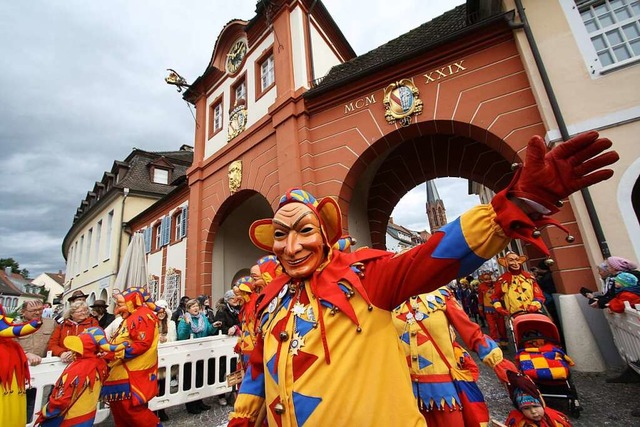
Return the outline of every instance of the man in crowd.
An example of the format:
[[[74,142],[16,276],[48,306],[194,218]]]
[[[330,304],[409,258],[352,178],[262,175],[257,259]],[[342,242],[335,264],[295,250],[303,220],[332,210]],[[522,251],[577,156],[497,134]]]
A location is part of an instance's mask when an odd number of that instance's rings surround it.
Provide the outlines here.
[[[115,316],[107,311],[108,305],[104,300],[98,299],[90,307],[92,310],[92,315],[98,322],[99,328],[105,329],[115,318]]]

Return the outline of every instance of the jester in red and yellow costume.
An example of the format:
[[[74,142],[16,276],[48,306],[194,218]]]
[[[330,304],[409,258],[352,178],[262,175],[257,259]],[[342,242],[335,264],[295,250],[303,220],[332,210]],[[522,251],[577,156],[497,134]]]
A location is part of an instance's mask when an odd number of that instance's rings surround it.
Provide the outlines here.
[[[241,296],[244,301],[238,315],[240,322],[241,331],[238,338],[238,342],[234,350],[240,357],[241,368],[246,372],[249,357],[255,346],[256,339],[255,314],[256,302],[258,295],[255,291],[253,279],[249,276],[245,276],[238,279],[234,284],[233,289]]]
[[[498,258],[498,262],[503,266],[508,268],[508,271],[501,275],[497,281],[492,299],[493,305],[498,313],[507,316],[522,312],[536,312],[541,311],[545,300],[544,296],[535,279],[532,275],[522,269],[522,264],[527,261],[527,256],[521,256],[510,250],[504,257]]]
[[[458,368],[459,362],[450,329],[451,325],[466,346],[476,352],[482,362],[494,370],[500,380],[507,382],[506,370],[516,371],[516,367],[510,361],[503,359],[502,351],[492,339],[483,334],[479,326],[470,320],[450,290],[445,286],[433,292],[411,297],[393,311],[393,321],[399,337],[411,375],[415,400],[426,420],[429,427],[446,427],[455,426],[476,427],[487,427],[489,422],[489,413],[483,396],[476,384],[471,371]]]
[[[46,427],[84,426],[88,427],[93,426],[98,402],[102,385],[108,374],[107,362],[102,357],[101,352],[111,353],[124,350],[128,342],[117,345],[112,345],[107,341],[103,330],[98,327],[91,327],[76,336],[67,336],[64,340],[65,347],[74,353],[74,360],[64,369],[53,390],[36,421],[34,425]]]
[[[157,381],[158,374],[157,370],[158,322],[154,311],[156,307],[143,288],[129,288],[114,296],[117,303],[116,312],[122,316],[123,320],[112,343],[119,344],[127,341],[130,345],[123,351],[116,352],[115,358],[110,364],[110,373],[102,388],[101,399],[110,402],[110,407],[116,426],[129,426],[135,419],[135,425],[141,427],[151,427],[159,425],[159,419],[148,407],[148,401],[157,395],[158,390]]]
[[[493,298],[495,287],[495,283],[492,279],[491,273],[487,272],[482,272],[478,277],[480,284],[478,285],[478,289],[480,304],[480,310],[483,314],[487,323],[489,330],[489,335],[494,341],[498,342],[501,347],[506,347],[508,344],[506,329],[504,318],[501,314],[498,313],[493,305]]]
[[[20,345],[14,338],[31,334],[37,331],[42,324],[41,319],[35,319],[26,323],[14,323],[13,319],[5,316],[4,308],[0,304],[0,356],[3,360],[0,364],[0,426],[23,425],[27,423],[27,417],[26,386],[30,381],[29,365],[24,351]]]
[[[540,240],[531,236],[538,225],[551,221],[542,214],[557,212],[556,202],[576,190],[612,176],[612,170],[596,170],[617,160],[616,152],[599,154],[612,145],[593,132],[572,139],[547,153],[543,139],[535,136],[530,142],[524,167],[518,170],[508,188],[498,193],[489,205],[478,206],[438,231],[427,242],[399,255],[380,250],[362,249],[348,254],[332,248],[342,234],[341,213],[336,201],[329,197],[318,200],[302,189],[289,190],[281,199],[273,218],[254,222],[248,233],[258,248],[275,253],[284,271],[264,289],[264,298],[258,305],[259,335],[228,426],[253,426],[265,412],[268,425],[279,426],[354,425],[381,426],[425,426],[426,422],[415,403],[410,375],[392,320],[392,310],[412,296],[431,291],[458,277],[467,275],[504,248],[512,237],[529,241],[548,255],[548,250]]]

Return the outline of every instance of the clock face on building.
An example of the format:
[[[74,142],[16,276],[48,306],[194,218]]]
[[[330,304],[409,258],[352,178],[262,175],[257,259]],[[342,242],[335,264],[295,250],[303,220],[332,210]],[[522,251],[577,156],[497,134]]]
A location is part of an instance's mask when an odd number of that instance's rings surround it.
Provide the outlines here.
[[[227,71],[232,74],[238,71],[246,53],[247,49],[247,43],[243,40],[237,40],[233,45],[227,55],[226,64]]]

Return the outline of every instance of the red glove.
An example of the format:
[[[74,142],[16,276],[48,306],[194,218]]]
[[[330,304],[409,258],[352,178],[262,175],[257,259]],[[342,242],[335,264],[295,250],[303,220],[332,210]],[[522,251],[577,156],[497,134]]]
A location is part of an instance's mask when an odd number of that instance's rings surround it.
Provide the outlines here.
[[[533,305],[529,305],[527,308],[527,310],[529,313],[533,313],[538,312],[540,311],[537,306]]]
[[[505,308],[501,307],[497,307],[496,310],[497,313],[501,315],[506,317],[510,316],[510,314]]]
[[[511,371],[517,374],[518,371],[515,365],[511,361],[504,359],[493,367],[494,372],[500,381],[504,383],[509,383],[508,377],[507,375],[507,371]]]
[[[576,136],[547,152],[544,140],[538,136],[532,137],[528,144],[524,166],[518,180],[509,192],[510,195],[531,200],[540,204],[553,213],[558,211],[556,203],[573,193],[581,189],[610,178],[613,174],[612,169],[600,169],[615,162],[620,158],[615,151],[602,153],[613,145],[607,138],[599,138],[597,131],[591,131]]]

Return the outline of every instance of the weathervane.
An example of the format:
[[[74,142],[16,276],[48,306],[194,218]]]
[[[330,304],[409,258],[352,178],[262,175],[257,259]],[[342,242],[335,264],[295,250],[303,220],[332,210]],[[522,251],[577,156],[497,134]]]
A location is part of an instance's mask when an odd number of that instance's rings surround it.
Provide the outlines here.
[[[177,91],[181,93],[184,88],[190,87],[186,80],[173,69],[167,69],[170,73],[165,79],[165,83],[177,86]]]

